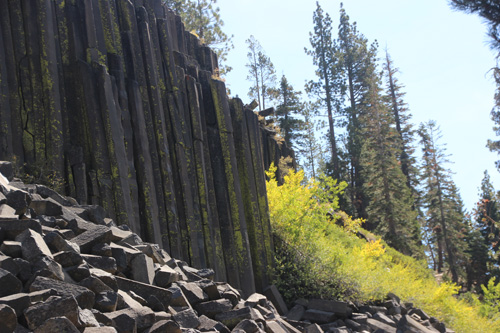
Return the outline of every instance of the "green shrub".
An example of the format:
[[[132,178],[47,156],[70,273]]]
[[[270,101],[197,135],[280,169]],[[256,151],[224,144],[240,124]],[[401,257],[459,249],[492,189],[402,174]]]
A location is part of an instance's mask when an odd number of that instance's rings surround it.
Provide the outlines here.
[[[489,296],[484,303],[457,298],[458,286],[448,283],[438,284],[425,263],[404,255],[391,248],[376,236],[370,236],[374,241],[367,241],[356,236],[359,231],[369,234],[358,227],[362,221],[353,220],[344,213],[338,211],[338,195],[346,184],[337,184],[334,180],[326,179],[324,183],[313,181],[304,183],[303,172],[291,172],[287,175],[283,186],[278,186],[272,172],[268,174],[268,194],[272,226],[277,238],[277,259],[276,284],[288,302],[303,297],[316,297],[360,301],[382,300],[390,292],[396,294],[404,301],[411,302],[431,315],[436,317],[458,332],[500,332],[500,322],[497,318],[500,295],[500,287],[493,282],[486,289]]]

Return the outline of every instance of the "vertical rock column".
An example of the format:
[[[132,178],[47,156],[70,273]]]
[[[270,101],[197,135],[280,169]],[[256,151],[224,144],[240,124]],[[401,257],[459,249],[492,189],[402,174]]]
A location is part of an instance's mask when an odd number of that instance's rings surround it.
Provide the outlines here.
[[[258,159],[254,161],[252,151],[257,159],[259,155],[255,154],[255,142],[250,141],[259,136],[256,135],[260,131],[259,127],[253,127],[249,128],[242,101],[239,99],[231,99],[230,105],[233,129],[233,133],[238,169],[238,177],[240,181],[246,222],[248,229],[249,240],[255,277],[255,282],[257,290],[262,290],[268,286],[272,258],[269,258],[268,253],[271,249],[269,233],[264,233],[265,223],[269,221],[263,216],[264,220],[261,219],[261,213],[260,205],[265,203],[261,203],[256,182],[256,178],[254,166],[262,166]],[[251,136],[250,131],[253,132]]]
[[[220,191],[224,191],[218,195],[219,215],[221,219],[221,228],[228,236],[222,235],[224,241],[226,237],[233,241],[228,248],[227,254],[224,246],[226,266],[236,266],[238,270],[238,285],[247,295],[255,292],[253,268],[251,261],[250,247],[244,210],[243,201],[236,157],[231,116],[224,83],[218,80],[208,78],[213,103],[211,111],[207,108],[207,112],[215,112],[211,116],[215,118],[215,126],[210,129],[210,119],[208,119],[209,133],[209,140],[213,140],[212,162],[217,162],[212,164],[214,172],[216,193]]]
[[[247,294],[267,286],[273,259],[263,168],[273,161],[277,163],[284,152],[259,126],[257,116],[244,108],[241,101],[235,99],[229,104],[224,83],[213,78],[217,63],[217,55],[186,30],[180,19],[159,0],[0,0],[0,159],[14,159],[19,167],[25,165],[47,177],[53,172],[58,181],[64,180],[66,194],[75,196],[80,204],[100,204],[117,224],[126,224],[145,240],[161,244],[173,256],[187,261],[192,267],[214,267],[217,280],[227,280]]]

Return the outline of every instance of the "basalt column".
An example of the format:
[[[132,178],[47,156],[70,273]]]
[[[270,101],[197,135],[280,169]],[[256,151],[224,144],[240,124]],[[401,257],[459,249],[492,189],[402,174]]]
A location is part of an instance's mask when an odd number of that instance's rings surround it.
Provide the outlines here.
[[[0,0],[0,160],[12,160],[19,170],[76,198],[81,205],[102,205],[108,215],[117,225],[126,225],[145,240],[160,244],[175,257],[199,268],[212,267],[218,280],[226,280],[246,294],[261,290],[270,284],[273,261],[272,242],[266,194],[264,170],[271,162],[292,154],[262,128],[254,112],[246,109],[240,99],[228,99],[225,84],[217,76],[217,56],[193,35],[185,31],[181,20],[158,0]]]

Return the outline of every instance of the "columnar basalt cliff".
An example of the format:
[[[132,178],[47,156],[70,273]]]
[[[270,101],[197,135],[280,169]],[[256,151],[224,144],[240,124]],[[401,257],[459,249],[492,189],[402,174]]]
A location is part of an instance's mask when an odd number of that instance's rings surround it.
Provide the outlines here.
[[[266,195],[264,167],[291,153],[259,125],[258,117],[238,99],[228,99],[225,84],[214,75],[217,65],[216,55],[193,35],[185,31],[181,20],[162,4],[160,0],[0,0],[0,160],[14,160],[18,166],[29,165],[55,172],[55,176],[65,181],[64,191],[83,205],[101,205],[116,224],[126,224],[145,240],[160,244],[174,257],[179,258],[198,268],[213,267],[217,280],[225,280],[248,295],[267,286],[269,281],[269,267],[272,263],[272,244]]]

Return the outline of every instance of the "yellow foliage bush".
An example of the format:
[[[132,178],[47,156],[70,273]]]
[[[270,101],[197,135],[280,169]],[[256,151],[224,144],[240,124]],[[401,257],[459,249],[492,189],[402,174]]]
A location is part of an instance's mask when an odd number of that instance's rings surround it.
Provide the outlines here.
[[[279,187],[273,176],[275,170],[269,170],[267,187],[271,219],[273,231],[281,242],[277,246],[277,258],[276,284],[287,301],[292,301],[300,297],[316,297],[363,301],[382,300],[390,291],[406,302],[411,302],[431,315],[443,321],[451,328],[458,332],[500,332],[500,322],[497,316],[487,316],[486,312],[491,313],[492,306],[486,310],[476,298],[473,302],[457,298],[458,286],[448,283],[438,284],[424,262],[401,254],[379,239],[368,242],[355,236],[360,229],[360,221],[353,222],[351,218],[338,210],[338,194],[345,188],[345,184],[326,178],[321,181],[311,180],[305,183],[303,172],[291,172],[286,176],[284,185]],[[492,300],[500,300],[500,287],[488,286]],[[339,219],[343,221],[344,228],[334,223]]]

